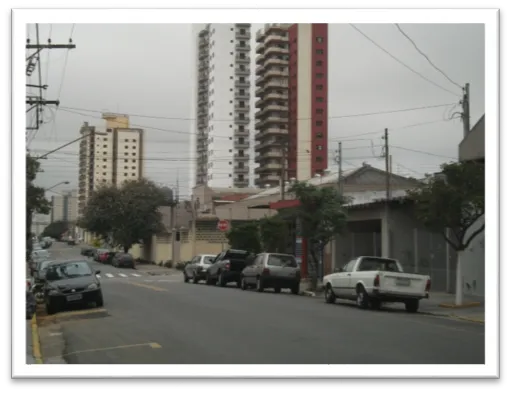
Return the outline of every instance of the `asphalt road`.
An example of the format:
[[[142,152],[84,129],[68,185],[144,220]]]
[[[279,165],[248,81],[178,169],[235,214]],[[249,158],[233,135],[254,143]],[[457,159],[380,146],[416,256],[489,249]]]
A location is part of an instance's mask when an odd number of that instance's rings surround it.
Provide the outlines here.
[[[304,364],[484,364],[484,326],[460,321],[418,314],[411,315],[401,311],[372,311],[360,310],[349,304],[325,304],[322,299],[296,296],[286,293],[243,291],[234,287],[221,288],[184,283],[181,276],[149,276],[142,271],[116,268],[93,263],[94,267],[100,270],[106,310],[85,310],[73,316],[57,315],[56,319],[65,342],[65,359],[68,363],[91,364],[219,364]],[[78,256],[78,249],[65,251],[64,257]],[[110,272],[114,277],[108,279],[103,273]],[[115,277],[121,272],[127,277]],[[132,272],[141,276],[127,276]]]

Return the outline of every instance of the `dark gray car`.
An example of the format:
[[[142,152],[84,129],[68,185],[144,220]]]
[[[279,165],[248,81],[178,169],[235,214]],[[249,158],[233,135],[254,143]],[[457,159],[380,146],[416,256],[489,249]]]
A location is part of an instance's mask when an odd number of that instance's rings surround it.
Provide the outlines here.
[[[206,279],[206,272],[209,266],[212,264],[216,257],[216,255],[206,254],[202,254],[194,257],[185,267],[183,272],[184,276],[184,282],[189,282],[190,278],[194,284]]]
[[[253,262],[242,271],[241,278],[241,288],[244,290],[250,287],[255,287],[260,293],[266,288],[273,288],[276,293],[280,292],[282,288],[290,289],[293,294],[298,294],[301,277],[300,270],[294,256],[289,254],[267,253],[262,253],[257,255]]]

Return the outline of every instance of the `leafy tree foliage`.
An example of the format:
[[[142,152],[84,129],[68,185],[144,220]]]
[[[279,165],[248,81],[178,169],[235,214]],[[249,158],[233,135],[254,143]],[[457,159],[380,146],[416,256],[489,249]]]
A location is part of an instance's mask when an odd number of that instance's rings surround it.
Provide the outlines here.
[[[48,214],[50,211],[50,202],[45,197],[45,192],[44,188],[35,186],[34,182],[38,173],[41,172],[40,163],[33,157],[28,154],[26,156],[26,246],[27,252],[26,257],[28,259],[32,251],[32,235],[31,231],[32,221],[32,217],[34,213],[43,214]]]
[[[476,236],[484,230],[484,222],[467,236],[467,232],[485,213],[485,190],[484,163],[469,161],[443,164],[441,176],[429,176],[424,183],[420,184],[417,188],[408,192],[408,196],[414,201],[415,213],[417,218],[429,228],[442,234],[456,252],[465,250]],[[445,232],[446,228],[450,229],[451,236],[446,236]]]
[[[343,207],[344,201],[342,197],[336,189],[331,187],[318,187],[302,182],[297,182],[291,186],[290,191],[300,203],[299,206],[293,209],[291,214],[300,220],[302,235],[307,242],[309,253],[314,270],[310,274],[312,290],[317,287],[317,276],[319,261],[319,256],[322,255],[324,248],[332,239],[335,235],[343,232],[346,226],[347,219],[347,215]]]
[[[261,243],[259,233],[259,226],[257,221],[252,221],[254,222],[249,222],[235,225],[227,232],[226,236],[229,242],[230,246],[235,249],[239,249],[244,250],[251,252],[255,254],[261,252]]]
[[[43,237],[47,237],[45,236],[51,237],[55,239],[60,239],[64,233],[68,231],[69,227],[68,223],[65,221],[56,221],[51,223],[43,230],[43,231],[41,235]]]
[[[260,237],[263,249],[268,252],[273,252],[286,253],[289,234],[289,227],[288,222],[280,215],[279,214],[272,216],[259,219]]]
[[[121,246],[126,253],[134,244],[144,242],[164,229],[161,220],[161,214],[158,208],[167,202],[165,193],[151,181],[144,179],[126,182],[121,188],[110,186],[100,188],[90,197],[79,225],[88,231],[93,233],[112,246]]]

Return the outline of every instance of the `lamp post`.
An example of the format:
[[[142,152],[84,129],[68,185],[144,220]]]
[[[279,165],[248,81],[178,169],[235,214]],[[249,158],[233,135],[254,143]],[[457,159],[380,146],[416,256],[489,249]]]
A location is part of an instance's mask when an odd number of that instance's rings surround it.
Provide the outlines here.
[[[47,158],[47,156],[57,151],[61,150],[61,149],[77,142],[93,134],[96,135],[103,136],[108,134],[105,132],[92,132],[94,133],[89,132],[89,133],[83,135],[71,141],[52,150],[38,157],[35,157],[36,160],[45,159]]]
[[[66,185],[70,183],[69,181],[63,181],[61,182],[60,182],[50,187],[45,189],[45,191],[49,191],[55,188],[60,185],[65,184],[66,184]]]

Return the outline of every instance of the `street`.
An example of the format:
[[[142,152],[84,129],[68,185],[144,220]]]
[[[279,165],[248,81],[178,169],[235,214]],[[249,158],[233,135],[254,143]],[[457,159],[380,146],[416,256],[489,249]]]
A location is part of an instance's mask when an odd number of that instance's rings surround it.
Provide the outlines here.
[[[63,357],[67,363],[84,364],[228,364],[304,364],[484,364],[484,325],[476,324],[422,314],[408,314],[400,310],[367,311],[358,309],[349,303],[325,304],[322,298],[296,296],[286,293],[243,291],[232,286],[223,288],[183,282],[182,275],[149,275],[145,269],[119,269],[90,261],[94,269],[99,270],[105,304],[103,309],[89,309],[59,314],[55,317],[41,317],[42,330],[51,329],[51,335],[41,334],[41,347],[45,362],[51,363],[52,358]],[[79,247],[68,248],[55,244],[51,251],[56,258],[79,258]],[[61,346],[46,342],[50,336],[64,340]]]

